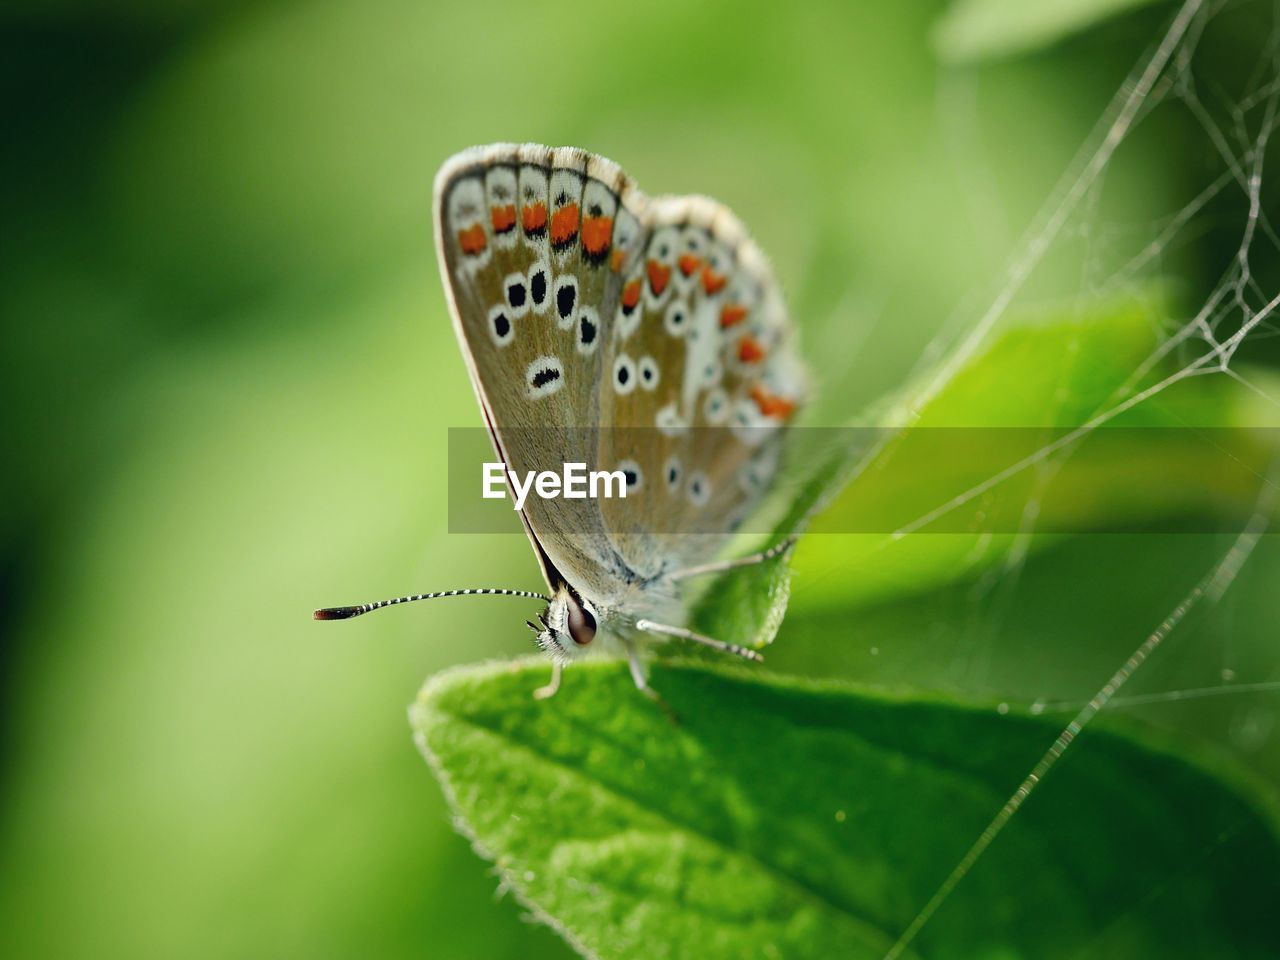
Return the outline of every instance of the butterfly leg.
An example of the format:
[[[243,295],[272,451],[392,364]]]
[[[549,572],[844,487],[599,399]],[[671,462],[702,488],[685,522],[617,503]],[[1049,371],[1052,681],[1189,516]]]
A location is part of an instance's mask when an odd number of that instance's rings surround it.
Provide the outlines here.
[[[772,559],[791,550],[797,541],[797,537],[793,534],[767,550],[733,560],[714,562],[691,567],[677,571],[670,575],[670,579],[675,580],[685,579],[695,576],[717,573],[742,567],[755,565]]]
[[[543,700],[548,699],[555,695],[560,687],[563,668],[559,661],[553,660],[552,665],[553,670],[551,679],[547,685],[538,688],[533,691],[534,698],[538,700]]]
[[[658,692],[649,685],[634,643],[627,643],[626,647],[629,667],[633,681],[639,691],[661,708],[673,725],[679,725],[678,717]]]
[[[683,639],[698,643],[716,650],[756,662],[763,662],[763,657],[757,651],[713,638],[679,626],[660,624],[642,618],[635,623],[636,629],[646,632]]]

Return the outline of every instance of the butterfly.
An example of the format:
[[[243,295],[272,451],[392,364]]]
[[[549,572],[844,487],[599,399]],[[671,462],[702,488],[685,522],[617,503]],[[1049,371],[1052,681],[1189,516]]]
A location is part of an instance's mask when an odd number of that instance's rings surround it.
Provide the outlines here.
[[[807,396],[807,376],[794,348],[794,333],[770,266],[729,209],[703,196],[645,197],[616,163],[577,148],[497,144],[467,150],[446,161],[435,179],[435,243],[452,321],[493,446],[508,469],[520,475],[576,462],[623,473],[626,495],[615,499],[527,499],[519,514],[550,592],[497,589],[452,590],[316,611],[315,619],[347,619],[385,606],[446,596],[496,595],[542,599],[548,606],[529,626],[554,663],[552,681],[535,694],[548,697],[559,688],[562,666],[600,649],[625,654],[637,688],[654,698],[639,653],[647,642],[683,639],[750,660],[760,660],[758,651],[698,633],[686,626],[686,591],[692,579],[768,560],[791,547],[791,539],[748,557],[718,561],[714,558],[775,482],[789,423]]]

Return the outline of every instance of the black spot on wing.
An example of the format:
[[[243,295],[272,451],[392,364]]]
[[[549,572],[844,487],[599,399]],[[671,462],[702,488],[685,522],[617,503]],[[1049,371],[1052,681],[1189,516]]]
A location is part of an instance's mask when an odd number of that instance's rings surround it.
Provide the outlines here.
[[[527,291],[524,283],[520,281],[516,281],[509,284],[507,288],[507,296],[508,302],[514,309],[518,309],[525,304],[527,297]]]
[[[544,367],[534,372],[531,382],[535,388],[543,387],[557,380],[561,377],[561,371],[557,369],[549,367]]]
[[[573,285],[565,285],[560,287],[556,294],[556,304],[557,312],[562,319],[568,319],[572,314],[576,301],[576,287]]]

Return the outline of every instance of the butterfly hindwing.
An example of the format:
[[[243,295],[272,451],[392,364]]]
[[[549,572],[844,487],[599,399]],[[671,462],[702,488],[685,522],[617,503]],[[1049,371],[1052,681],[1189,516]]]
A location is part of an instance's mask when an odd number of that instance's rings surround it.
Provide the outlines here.
[[[702,197],[655,198],[646,209],[650,228],[645,252],[628,276],[603,370],[610,379],[602,384],[601,417],[616,428],[602,435],[602,460],[638,469],[638,500],[602,502],[605,525],[630,563],[651,574],[706,561],[759,501],[776,469],[782,432],[804,393],[804,376],[791,351],[789,323],[769,267],[736,218],[724,206]],[[634,373],[634,385],[622,381],[622,372]],[[626,304],[635,299],[635,312],[627,314]],[[639,287],[640,296],[625,296]]]

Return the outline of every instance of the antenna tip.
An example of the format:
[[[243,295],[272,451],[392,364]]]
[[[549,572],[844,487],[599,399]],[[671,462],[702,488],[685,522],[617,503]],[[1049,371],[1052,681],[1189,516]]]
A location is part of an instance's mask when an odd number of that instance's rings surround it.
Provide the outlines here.
[[[358,615],[364,611],[359,607],[350,606],[340,607],[324,608],[315,610],[313,614],[313,620],[336,620],[347,619]]]

